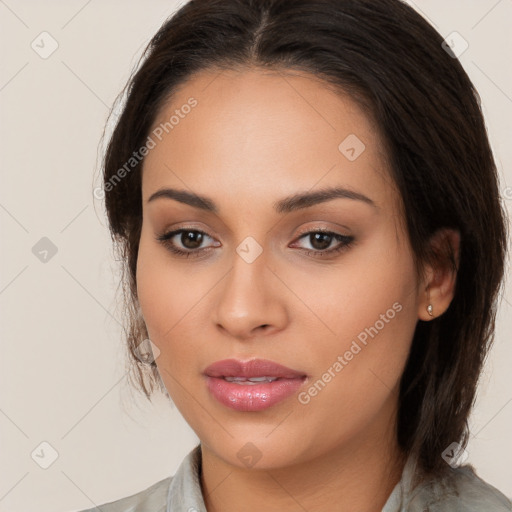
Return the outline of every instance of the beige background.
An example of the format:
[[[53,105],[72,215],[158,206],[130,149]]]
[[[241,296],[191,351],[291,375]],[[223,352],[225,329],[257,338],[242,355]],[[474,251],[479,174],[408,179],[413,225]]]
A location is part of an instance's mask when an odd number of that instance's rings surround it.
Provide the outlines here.
[[[0,194],[1,257],[0,300],[2,345],[0,382],[0,512],[51,512],[78,510],[134,493],[171,474],[198,440],[176,410],[161,401],[153,405],[132,395],[124,374],[124,355],[114,294],[118,279],[101,202],[93,198],[92,189],[98,185],[98,143],[110,105],[123,86],[147,41],[178,4],[172,1],[69,0],[63,1],[0,0],[0,42],[3,54],[0,81],[0,131],[2,183]],[[508,0],[417,0],[411,3],[430,19],[444,37],[457,30],[470,45],[460,59],[481,94],[490,136],[502,178],[502,192],[510,209],[512,187],[512,96],[511,49],[512,2]],[[512,379],[510,369],[512,358],[512,293],[507,285],[499,313],[496,344],[489,359],[471,423],[473,434],[469,447],[469,458],[483,478],[512,497],[512,442]],[[58,252],[43,263],[31,251],[43,236],[51,240]],[[46,30],[59,45],[56,51],[44,60],[30,45],[39,41],[39,51],[51,49],[49,35],[41,46],[39,34]],[[32,459],[47,463],[52,449],[39,444],[45,440],[59,453],[56,461],[45,471]]]

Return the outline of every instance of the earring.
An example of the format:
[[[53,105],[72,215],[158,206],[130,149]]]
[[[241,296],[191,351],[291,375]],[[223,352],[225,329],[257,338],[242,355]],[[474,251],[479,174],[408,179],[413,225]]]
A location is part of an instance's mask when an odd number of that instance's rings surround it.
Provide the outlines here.
[[[426,308],[427,311],[430,316],[433,317],[433,307],[431,303],[430,302]],[[427,295],[427,300],[430,301],[430,291],[428,285],[426,289]]]

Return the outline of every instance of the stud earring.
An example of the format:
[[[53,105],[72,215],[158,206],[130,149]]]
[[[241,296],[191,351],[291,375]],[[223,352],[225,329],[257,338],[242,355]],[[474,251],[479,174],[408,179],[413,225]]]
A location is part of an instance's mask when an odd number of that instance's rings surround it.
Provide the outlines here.
[[[432,304],[429,304],[426,309],[427,309],[428,314],[432,317],[433,315],[433,308]]]

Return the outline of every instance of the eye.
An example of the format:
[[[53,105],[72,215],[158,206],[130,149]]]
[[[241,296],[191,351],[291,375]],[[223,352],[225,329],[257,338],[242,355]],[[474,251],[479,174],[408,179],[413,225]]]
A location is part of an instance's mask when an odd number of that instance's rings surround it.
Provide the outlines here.
[[[181,228],[181,229],[170,231],[157,236],[156,239],[175,255],[186,257],[195,257],[199,256],[213,247],[218,247],[222,244],[218,242],[208,246],[202,246],[208,239],[215,240],[206,233],[200,230],[187,228]],[[325,230],[316,230],[303,233],[298,240],[304,239],[309,242],[311,248],[302,248],[305,253],[317,257],[329,254],[335,254],[347,249],[354,243],[354,237],[341,234]]]
[[[173,253],[178,255],[187,257],[200,255],[203,251],[207,250],[212,246],[202,247],[201,246],[205,240],[209,239],[214,240],[208,234],[200,230],[183,228],[165,233],[157,236],[157,240]],[[181,246],[177,245],[178,242]]]
[[[341,234],[325,230],[317,230],[304,233],[298,240],[306,239],[312,249],[306,248],[304,250],[308,255],[317,256],[321,256],[327,254],[335,254],[347,249],[354,243],[354,237]]]

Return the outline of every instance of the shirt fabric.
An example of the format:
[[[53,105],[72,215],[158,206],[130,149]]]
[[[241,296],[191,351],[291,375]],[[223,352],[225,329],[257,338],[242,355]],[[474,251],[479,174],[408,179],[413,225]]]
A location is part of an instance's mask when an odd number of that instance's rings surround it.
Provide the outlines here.
[[[410,457],[406,463],[400,480],[394,488],[381,512],[512,512],[512,502],[505,495],[478,477],[470,465],[466,465],[451,469],[449,475],[442,480],[436,479],[425,481],[412,488],[412,480],[415,474],[416,461]],[[169,477],[136,494],[80,512],[206,512],[200,481],[201,450],[199,444],[185,457],[174,476]]]

